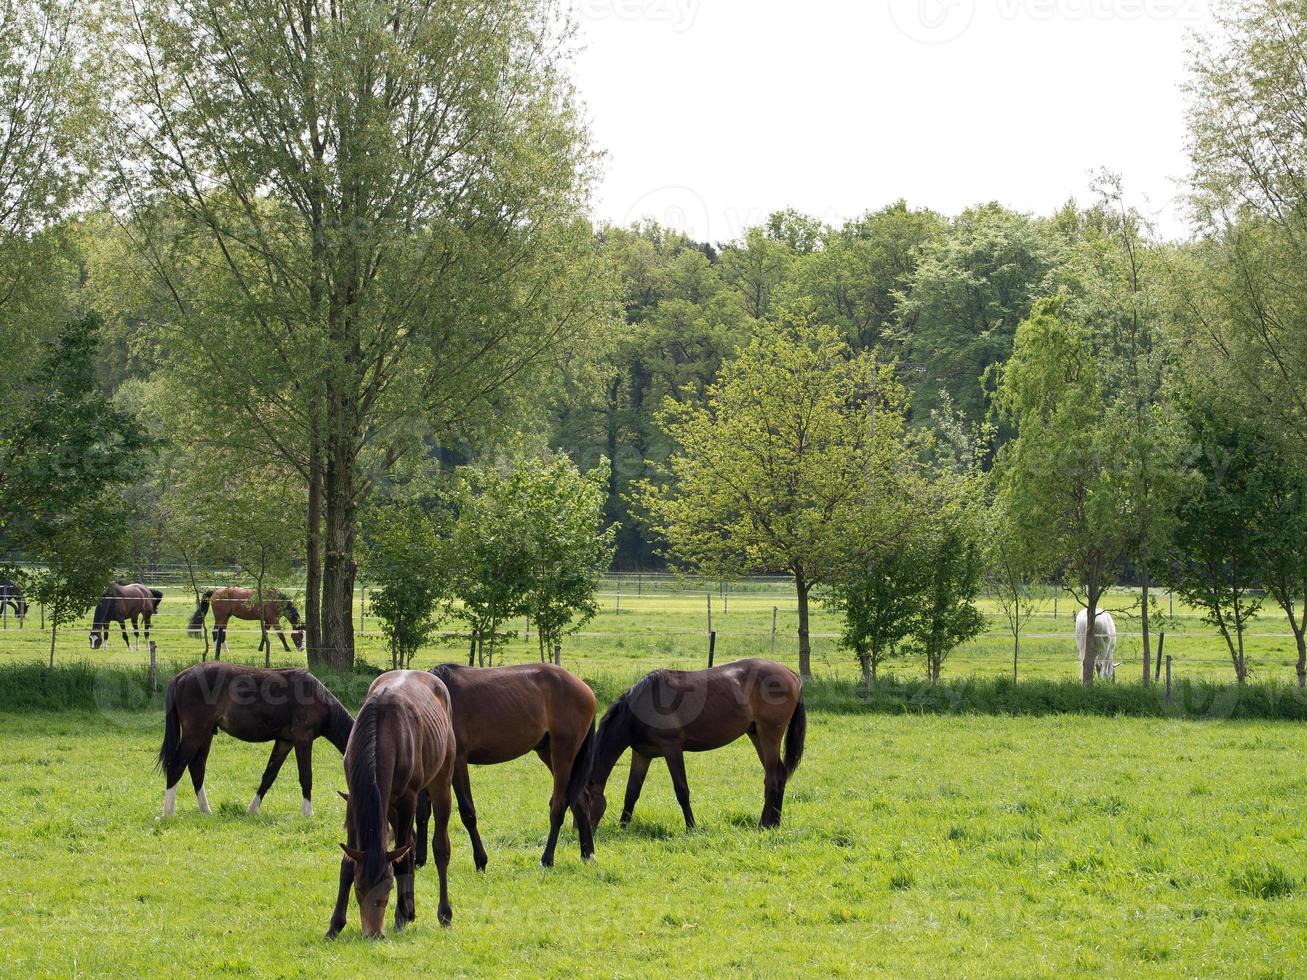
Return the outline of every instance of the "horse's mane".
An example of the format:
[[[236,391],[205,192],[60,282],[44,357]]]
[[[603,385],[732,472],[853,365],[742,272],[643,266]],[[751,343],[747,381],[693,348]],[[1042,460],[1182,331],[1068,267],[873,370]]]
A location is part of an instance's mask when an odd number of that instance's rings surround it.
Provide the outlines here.
[[[385,814],[377,780],[377,747],[378,725],[382,704],[376,699],[368,699],[354,723],[353,739],[355,744],[354,763],[348,777],[349,797],[353,810],[358,842],[365,854],[362,870],[362,880],[367,887],[385,878],[387,834]]]
[[[345,750],[355,722],[354,718],[337,698],[319,680],[319,684],[326,698],[329,710],[328,728],[325,734],[329,741],[343,753]]]
[[[429,671],[435,676],[448,686],[450,684],[454,674],[468,668],[460,664],[449,663],[437,666]]]
[[[106,592],[97,605],[93,614],[92,630],[103,626],[107,626],[110,621],[111,604],[115,598],[112,594]]]
[[[632,744],[633,728],[637,720],[635,713],[631,707],[632,701],[663,680],[667,671],[657,670],[646,676],[617,698],[609,707],[598,725],[591,769],[591,781],[605,782],[621,753]]]

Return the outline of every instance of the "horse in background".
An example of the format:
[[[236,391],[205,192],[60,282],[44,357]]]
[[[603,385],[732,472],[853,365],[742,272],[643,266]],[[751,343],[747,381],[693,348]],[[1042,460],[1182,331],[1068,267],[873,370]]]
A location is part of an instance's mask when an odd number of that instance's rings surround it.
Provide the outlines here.
[[[27,614],[29,606],[22,591],[15,583],[7,581],[0,581],[0,610],[12,609],[21,626]]]
[[[662,670],[653,672],[612,703],[598,727],[593,765],[586,788],[592,827],[597,827],[606,810],[605,786],[612,771],[627,747],[633,752],[621,822],[625,827],[631,819],[652,758],[665,758],[687,829],[695,828],[683,754],[719,749],[748,734],[764,770],[764,805],[760,822],[762,828],[780,827],[785,787],[802,760],[806,738],[806,713],[801,680],[785,666],[765,660],[745,660],[700,672]]]
[[[220,659],[225,642],[228,623],[233,618],[261,623],[261,637],[257,651],[270,653],[270,633],[275,631],[281,640],[284,650],[289,653],[291,648],[281,627],[283,614],[292,626],[291,636],[297,651],[303,652],[305,647],[305,631],[299,612],[292,601],[273,589],[264,589],[264,599],[261,604],[254,589],[232,587],[206,591],[203,595],[188,624],[188,632],[193,636],[199,636],[208,612],[212,608],[214,620],[215,659]]]
[[[1099,610],[1096,617],[1095,628],[1095,670],[1098,677],[1107,680],[1115,680],[1115,670],[1120,665],[1114,662],[1117,645],[1117,629],[1113,617],[1105,611]],[[1088,611],[1082,609],[1076,619],[1075,631],[1077,648],[1082,671],[1087,657]]]
[[[176,786],[189,768],[200,811],[211,813],[204,787],[206,762],[215,733],[219,729],[244,742],[275,743],[261,782],[247,812],[256,814],[291,749],[295,750],[302,792],[302,814],[312,816],[312,743],[323,737],[344,753],[354,721],[339,701],[316,677],[303,669],[275,670],[214,662],[193,666],[175,676],[166,689],[165,733],[158,764],[166,779],[163,818],[174,816]]]
[[[152,617],[163,598],[163,592],[138,584],[115,582],[106,590],[94,612],[92,628],[89,636],[90,648],[95,650],[108,643],[110,622],[118,622],[123,639],[129,650],[133,647],[126,630],[126,619],[131,618],[136,650],[140,648],[139,620],[144,619],[145,641],[149,642]]]
[[[365,937],[383,936],[385,910],[394,884],[399,883],[394,925],[399,931],[415,919],[414,882],[414,818],[419,792],[427,792],[432,800],[436,822],[434,855],[439,877],[440,896],[437,920],[446,927],[452,921],[447,874],[451,848],[448,828],[452,807],[452,780],[455,767],[456,747],[448,690],[435,674],[413,671],[393,671],[374,680],[350,736],[343,763],[347,782],[345,858],[341,861],[337,900],[327,936],[334,939],[345,927],[349,887],[353,885]],[[387,850],[392,830],[395,848]]]

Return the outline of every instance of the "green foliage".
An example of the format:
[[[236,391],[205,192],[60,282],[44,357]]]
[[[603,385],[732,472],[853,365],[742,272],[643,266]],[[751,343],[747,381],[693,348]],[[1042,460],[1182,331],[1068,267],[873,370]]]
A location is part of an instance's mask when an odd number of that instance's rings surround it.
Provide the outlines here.
[[[762,323],[751,344],[726,366],[703,403],[667,401],[659,420],[678,448],[668,461],[664,483],[644,482],[640,493],[652,524],[665,539],[669,555],[704,572],[734,576],[757,572],[787,572],[795,576],[800,606],[799,648],[801,672],[809,674],[807,613],[809,590],[826,582],[851,560],[853,542],[870,543],[887,534],[888,514],[898,503],[896,481],[904,451],[901,394],[889,370],[877,365],[868,353],[853,355],[835,328],[814,324],[806,313],[797,309],[775,324]]]
[[[550,459],[525,458],[509,467],[467,467],[461,470],[450,501],[453,517],[447,533],[444,562],[449,597],[459,601],[449,608],[453,616],[467,623],[481,663],[492,664],[496,645],[514,634],[503,627],[511,619],[528,615],[538,624],[541,655],[596,614],[595,593],[610,562],[615,528],[603,526],[602,491],[608,477],[606,462],[585,476],[564,456]]]
[[[408,502],[381,506],[371,516],[363,566],[367,581],[373,586],[371,609],[382,624],[392,650],[392,668],[409,668],[418,649],[431,642],[441,619],[440,603],[445,596],[444,546],[437,520],[416,503]]]
[[[121,495],[150,449],[150,441],[134,418],[115,408],[100,390],[94,370],[101,322],[92,315],[66,324],[23,386],[24,399],[0,429],[0,539],[43,567],[26,582],[34,598],[47,606],[52,625],[51,660],[56,627],[69,624],[98,599],[123,557],[127,508]]]

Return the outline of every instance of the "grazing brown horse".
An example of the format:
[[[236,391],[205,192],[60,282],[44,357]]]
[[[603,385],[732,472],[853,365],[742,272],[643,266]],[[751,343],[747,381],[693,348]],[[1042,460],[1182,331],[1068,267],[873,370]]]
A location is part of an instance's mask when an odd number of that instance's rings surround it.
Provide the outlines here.
[[[335,938],[345,927],[349,888],[352,881],[364,936],[380,937],[384,930],[384,915],[391,891],[398,878],[395,926],[399,931],[415,919],[413,842],[417,795],[425,789],[435,805],[436,835],[433,844],[440,885],[439,922],[447,926],[453,919],[448,897],[447,872],[451,848],[448,830],[456,750],[448,690],[433,673],[397,671],[381,675],[373,682],[352,733],[345,754],[347,844],[340,845],[346,854],[341,863],[337,901],[327,937]],[[388,819],[394,834],[395,849],[388,851]]]
[[[470,836],[476,868],[483,871],[489,862],[478,831],[468,767],[506,763],[535,751],[553,774],[553,790],[549,804],[550,830],[541,864],[551,868],[565,811],[571,807],[579,834],[582,860],[591,859],[594,851],[590,823],[581,799],[590,765],[594,739],[595,696],[588,686],[563,668],[548,664],[528,664],[498,668],[475,669],[456,665],[441,666],[432,672],[443,681],[450,694],[458,750],[453,781],[460,817]],[[425,840],[430,803],[425,797],[419,799],[418,819],[417,866],[426,864]]]
[[[587,788],[592,826],[597,826],[606,811],[605,785],[619,758],[628,747],[632,749],[632,761],[621,822],[624,827],[630,821],[652,758],[665,757],[687,828],[695,827],[682,753],[710,751],[723,747],[747,734],[754,745],[765,772],[765,797],[761,827],[779,827],[786,784],[802,759],[806,734],[806,715],[800,679],[785,666],[762,660],[745,660],[700,672],[654,671],[611,704],[599,725],[594,762]]]
[[[272,670],[218,662],[195,665],[175,676],[166,690],[165,734],[158,760],[167,780],[163,817],[173,816],[177,784],[188,767],[201,813],[211,813],[204,788],[205,765],[217,729],[247,743],[275,743],[260,786],[249,806],[249,813],[256,813],[291,749],[295,750],[302,792],[303,816],[312,816],[312,744],[322,736],[344,753],[353,723],[350,714],[316,677],[302,669]]]
[[[131,650],[132,644],[127,635],[126,620],[130,617],[137,648],[140,642],[139,620],[144,619],[145,641],[149,642],[152,615],[156,612],[164,594],[140,584],[117,582],[107,588],[94,612],[92,628],[89,637],[90,647],[93,651],[108,642],[109,622],[118,622],[124,642]]]
[[[21,589],[15,583],[8,581],[0,581],[0,612],[11,607],[21,626],[27,614],[29,606]]]
[[[266,644],[270,647],[269,632],[276,631],[286,652],[291,652],[286,637],[280,626],[283,613],[292,626],[292,638],[297,650],[303,653],[306,635],[298,611],[293,603],[275,590],[264,590],[264,600],[261,604],[254,589],[232,587],[207,591],[202,597],[187,627],[189,634],[198,636],[208,612],[212,606],[214,621],[215,658],[220,659],[226,636],[227,625],[231,618],[260,622],[262,627],[258,651],[263,652]]]

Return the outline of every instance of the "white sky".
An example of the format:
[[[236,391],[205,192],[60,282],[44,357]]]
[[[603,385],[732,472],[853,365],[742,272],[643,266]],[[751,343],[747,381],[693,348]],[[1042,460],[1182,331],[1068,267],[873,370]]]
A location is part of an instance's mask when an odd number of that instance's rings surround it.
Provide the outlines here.
[[[1209,0],[575,0],[585,47],[574,74],[592,119],[594,141],[607,155],[595,203],[596,218],[623,223],[649,216],[709,242],[726,242],[773,211],[790,206],[835,222],[903,198],[948,214],[989,199],[1025,211],[1049,213],[1072,196],[1087,203],[1091,172],[1106,166],[1122,173],[1131,202],[1154,217],[1163,233],[1177,236],[1185,230],[1176,199],[1186,170],[1183,92],[1189,30],[1210,27]]]

